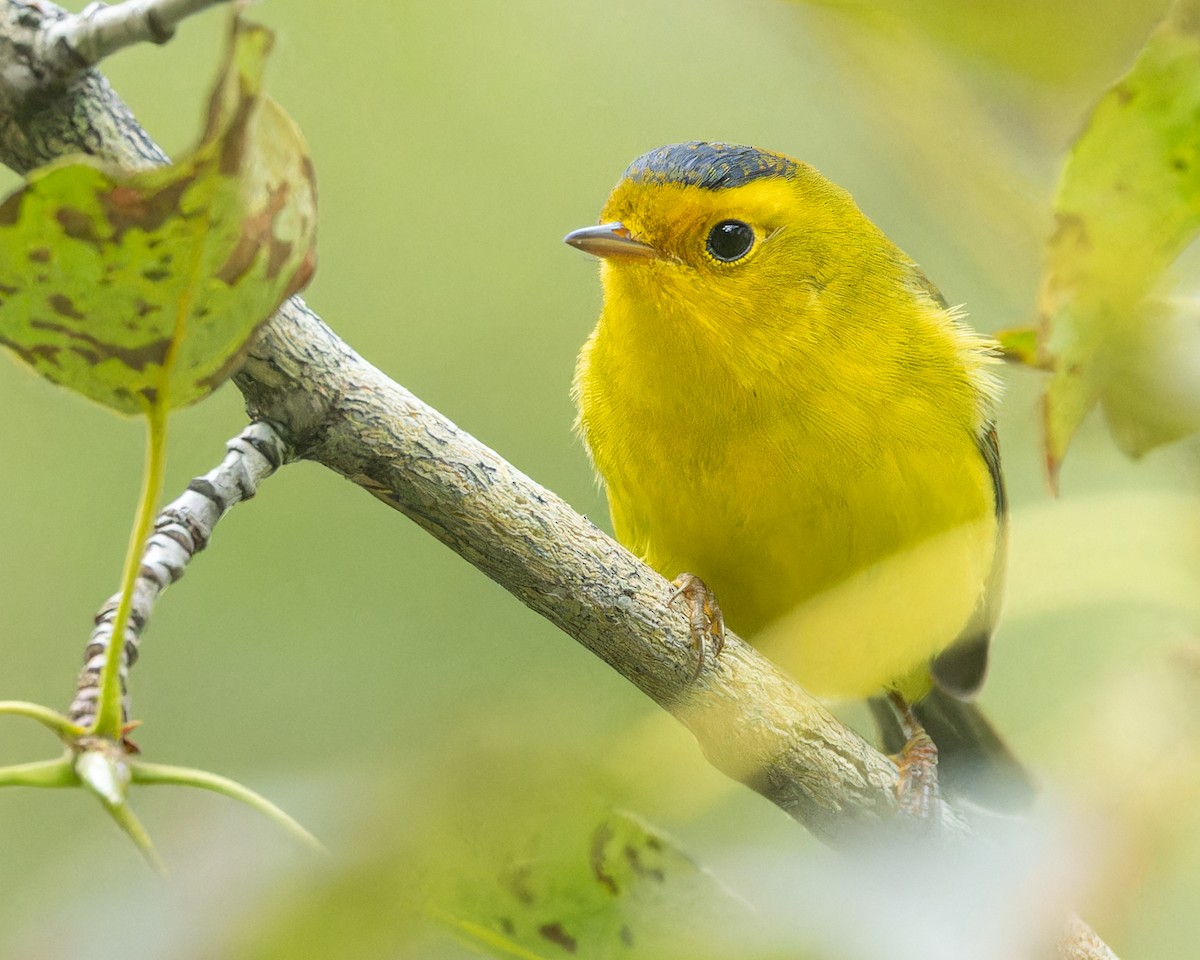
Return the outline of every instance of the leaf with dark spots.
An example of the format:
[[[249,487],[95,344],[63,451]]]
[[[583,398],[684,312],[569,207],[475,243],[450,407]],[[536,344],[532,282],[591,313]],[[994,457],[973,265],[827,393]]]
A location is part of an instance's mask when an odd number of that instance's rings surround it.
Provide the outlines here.
[[[626,844],[622,852],[627,863],[633,873],[641,878],[661,882],[665,879],[661,869],[648,865],[644,862],[639,848]]]
[[[0,228],[12,226],[19,221],[23,196],[19,191],[6,198],[0,205]]]
[[[533,904],[536,896],[531,885],[532,866],[528,863],[517,864],[505,874],[502,881],[507,889],[520,904],[528,906]]]
[[[47,301],[55,313],[67,318],[77,320],[86,320],[85,315],[78,311],[69,297],[61,293],[55,293],[50,296]]]
[[[310,248],[296,268],[286,289],[286,299],[300,292],[309,284],[316,270],[316,256],[314,248]]]
[[[268,251],[267,277],[273,279],[278,273],[290,250],[290,243],[283,257],[276,257],[276,248],[285,246],[281,241],[276,241],[272,233],[275,218],[285,208],[287,196],[287,184],[281,184],[279,188],[270,192],[266,205],[256,216],[245,218],[237,245],[226,262],[217,270],[216,277],[229,285],[235,285],[250,271],[259,252],[265,247]]]
[[[539,928],[539,935],[544,939],[560,947],[570,954],[576,953],[578,946],[576,941],[559,922],[542,924]]]
[[[293,122],[262,90],[262,73],[271,42],[269,31],[235,18],[222,69],[210,99],[203,140],[194,151],[166,167],[124,173],[84,156],[32,172],[22,187],[0,203],[0,286],[5,308],[0,317],[1,342],[46,377],[123,413],[146,413],[151,407],[174,408],[202,399],[239,367],[259,326],[312,276],[316,213],[314,180],[306,146]]]
[[[100,205],[108,222],[112,227],[114,240],[119,242],[126,231],[135,228],[149,234],[157,233],[169,218],[181,216],[180,202],[184,193],[194,183],[194,178],[185,176],[165,184],[159,190],[142,192],[120,183],[110,191],[99,195]]]
[[[114,359],[135,371],[142,371],[152,364],[161,366],[166,358],[172,342],[168,339],[154,341],[135,347],[128,347],[103,341],[85,331],[75,329],[67,325],[34,318],[28,323],[32,329],[54,334],[70,342],[70,347],[77,352],[83,351],[85,344],[88,349],[86,354],[79,354],[93,358],[88,362],[93,365],[108,359]]]
[[[255,105],[254,99],[242,88],[237,102],[234,120],[229,135],[222,138],[219,169],[224,176],[231,176],[241,167],[247,147],[243,132],[246,127],[249,114]]]
[[[228,259],[216,272],[216,278],[229,286],[235,286],[252,268],[261,248],[260,244],[254,240],[247,240],[243,237]]]
[[[84,241],[91,244],[98,245],[102,242],[101,236],[97,233],[94,219],[81,211],[70,207],[62,207],[56,211],[54,215],[64,234],[67,238]]]
[[[607,871],[605,863],[605,853],[607,845],[611,840],[613,835],[612,824],[605,820],[596,830],[593,834],[589,850],[589,861],[593,875],[600,884],[609,894],[616,895],[620,892],[615,877]]]
[[[491,956],[548,959],[558,956],[611,957],[626,960],[662,960],[684,956],[692,960],[724,960],[729,955],[714,931],[720,931],[726,945],[737,940],[730,935],[731,927],[754,922],[748,907],[689,859],[672,840],[632,814],[614,813],[600,819],[580,846],[569,845],[537,860],[521,859],[489,886],[464,896],[447,909],[461,937]]]
[[[278,275],[283,266],[291,261],[293,247],[289,242],[272,238],[268,248],[268,259],[266,267],[266,273],[269,278]]]
[[[36,346],[28,349],[5,338],[0,336],[0,344],[12,350],[30,365],[36,365],[40,362],[52,364],[57,364],[57,358],[60,351],[58,347],[45,344]]]

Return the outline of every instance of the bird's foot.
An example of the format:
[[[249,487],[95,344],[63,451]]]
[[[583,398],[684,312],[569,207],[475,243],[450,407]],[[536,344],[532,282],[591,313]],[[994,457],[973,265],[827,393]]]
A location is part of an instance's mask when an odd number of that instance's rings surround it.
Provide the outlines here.
[[[674,589],[667,601],[669,606],[684,604],[689,620],[692,643],[698,655],[693,680],[699,676],[704,664],[706,647],[711,645],[714,658],[718,656],[723,648],[725,636],[724,619],[714,595],[700,578],[685,572],[672,581]]]
[[[896,691],[888,691],[888,697],[897,714],[906,742],[900,753],[893,758],[899,768],[899,779],[896,790],[898,808],[910,816],[925,821],[931,821],[937,816],[941,803],[937,772],[938,760],[937,747],[913,712],[908,702]]]

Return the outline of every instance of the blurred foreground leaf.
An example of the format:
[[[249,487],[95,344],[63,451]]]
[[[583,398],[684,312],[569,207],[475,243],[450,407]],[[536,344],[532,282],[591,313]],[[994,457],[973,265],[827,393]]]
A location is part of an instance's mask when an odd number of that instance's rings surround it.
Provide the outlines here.
[[[735,929],[746,923],[750,908],[685,855],[674,842],[631,813],[611,813],[594,828],[587,847],[557,859],[516,862],[497,880],[464,886],[450,922],[465,940],[495,957],[548,960],[568,954],[592,958],[693,958],[725,955],[732,920]]]
[[[998,332],[996,336],[1002,354],[1006,360],[1023,363],[1030,366],[1035,366],[1039,365],[1038,350],[1038,331],[1031,326],[1014,328]]]
[[[169,166],[129,173],[80,156],[31,173],[26,184],[0,204],[0,342],[46,377],[124,414],[146,413],[152,405],[171,410],[206,396],[235,370],[251,334],[285,299],[308,283],[314,265],[315,187],[306,146],[298,129],[280,106],[262,93],[262,71],[273,40],[267,29],[237,21],[222,73],[210,102],[204,136],[196,150]]]
[[[1039,306],[1039,361],[1053,370],[1045,401],[1046,460],[1053,479],[1076,428],[1099,401],[1120,447],[1132,457],[1200,429],[1200,383],[1194,375],[1199,342],[1195,305],[1172,305],[1156,299],[1168,269],[1200,227],[1200,2],[1179,2],[1149,40],[1130,71],[1103,96],[1073,148],[1061,179],[1055,205],[1057,227],[1049,243]],[[1190,364],[1171,361],[1189,355]]]
[[[1143,36],[1161,16],[1167,5],[1166,0],[1057,0],[1053,4],[1038,0],[1007,0],[1003,3],[963,2],[959,0],[802,0],[808,5],[835,10],[856,17],[862,24],[889,25],[901,20],[917,28],[940,48],[963,63],[982,62],[995,69],[1017,73],[1037,83],[1061,87],[1088,81],[1088,73],[1104,69],[1104,64],[1123,57],[1121,43],[1126,38]],[[1093,19],[1104,25],[1101,29],[1091,24]]]

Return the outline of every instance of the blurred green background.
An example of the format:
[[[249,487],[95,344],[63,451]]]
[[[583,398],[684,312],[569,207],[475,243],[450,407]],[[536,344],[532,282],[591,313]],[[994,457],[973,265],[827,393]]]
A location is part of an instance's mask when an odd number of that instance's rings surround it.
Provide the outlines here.
[[[860,204],[985,331],[1031,322],[1053,191],[1064,153],[1099,93],[1125,69],[1166,7],[1164,0],[833,2],[654,0],[366,3],[266,0],[251,12],[279,32],[267,84],[309,137],[321,198],[320,267],[306,299],[356,350],[538,480],[605,525],[607,512],[573,432],[569,386],[575,354],[600,308],[595,266],[559,242],[568,230],[592,222],[628,160],[659,144],[698,137],[752,143],[806,159],[854,194]],[[216,797],[160,787],[134,799],[174,876],[159,882],[91,801],[75,793],[0,793],[0,958],[454,957],[471,955],[421,909],[425,892],[449,881],[484,882],[506,863],[586,842],[586,825],[612,806],[637,810],[703,863],[770,849],[820,864],[831,856],[769,805],[710,772],[692,740],[603,665],[398,515],[321,467],[290,466],[223,522],[211,546],[158,607],[133,678],[139,742],[151,760],[207,767],[239,778],[281,803],[327,841],[329,857],[312,858],[252,812]],[[1143,777],[1139,721],[1163,722],[1156,677],[1179,675],[1200,614],[1200,502],[1195,488],[1200,446],[1189,440],[1131,464],[1115,453],[1097,417],[1089,420],[1066,460],[1060,500],[1046,494],[1039,443],[1039,374],[1009,368],[1000,437],[1015,511],[1007,612],[983,702],[1072,822],[1095,823],[1113,860],[1097,859],[1080,909],[1123,956],[1192,957],[1200,934],[1200,823],[1193,804],[1198,743],[1184,741],[1171,768]],[[1,696],[66,705],[94,610],[115,587],[137,490],[143,432],[1,361],[0,584],[7,654]],[[224,29],[224,13],[210,12],[184,25],[171,45],[124,52],[104,68],[144,124],[169,152],[193,142]],[[220,459],[223,442],[244,424],[240,395],[231,387],[173,419],[167,497]],[[33,725],[7,720],[0,731],[3,763],[46,757],[55,745]],[[1194,290],[1200,275],[1180,268],[1180,282]]]

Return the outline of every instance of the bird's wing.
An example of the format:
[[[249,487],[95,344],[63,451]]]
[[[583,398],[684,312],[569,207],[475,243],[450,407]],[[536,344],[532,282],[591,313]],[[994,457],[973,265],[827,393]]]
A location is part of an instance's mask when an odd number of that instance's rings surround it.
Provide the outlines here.
[[[998,442],[994,424],[986,424],[976,440],[992,481],[997,529],[992,563],[980,602],[967,626],[954,643],[934,659],[932,665],[933,678],[940,689],[960,699],[970,699],[980,690],[986,672],[989,642],[999,616],[1003,592],[1007,546],[1007,499],[1001,472]]]

